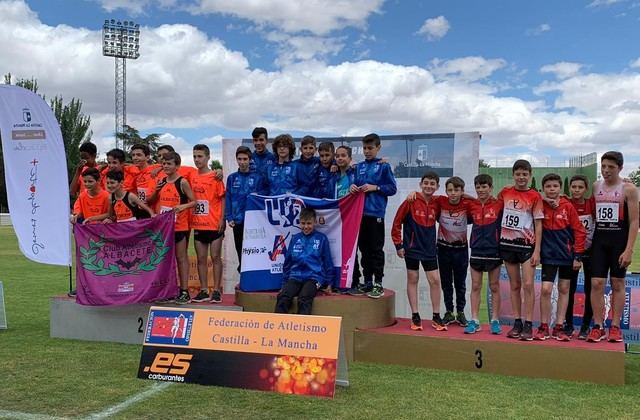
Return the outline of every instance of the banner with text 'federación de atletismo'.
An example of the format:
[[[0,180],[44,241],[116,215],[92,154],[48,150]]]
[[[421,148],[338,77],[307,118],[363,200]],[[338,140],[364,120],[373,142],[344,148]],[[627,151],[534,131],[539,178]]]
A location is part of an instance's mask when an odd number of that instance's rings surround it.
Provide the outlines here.
[[[16,233],[20,250],[28,258],[37,262],[58,265],[71,265],[71,259],[69,225],[69,192],[65,148],[59,125],[51,109],[43,99],[29,90],[17,86],[0,85],[0,135],[4,159],[5,177],[9,209],[13,227]]]
[[[359,229],[364,203],[364,193],[348,195],[339,200],[317,199],[288,194],[273,197],[252,195],[248,198],[245,216],[240,286],[243,291],[263,291],[280,289],[282,282],[282,271],[285,255],[292,236],[300,231],[299,224],[299,215],[303,207],[315,208],[316,214],[316,229],[328,237],[335,271],[334,287],[350,287]]]

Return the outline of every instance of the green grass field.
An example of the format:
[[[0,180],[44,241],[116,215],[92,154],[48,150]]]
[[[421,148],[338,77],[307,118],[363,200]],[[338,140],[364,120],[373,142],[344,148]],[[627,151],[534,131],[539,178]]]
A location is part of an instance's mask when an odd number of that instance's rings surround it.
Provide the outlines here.
[[[2,227],[0,231],[0,279],[4,284],[9,329],[0,333],[0,418],[39,418],[66,417],[71,418],[166,419],[189,418],[279,419],[316,418],[338,419],[493,418],[640,418],[640,355],[626,355],[626,386],[609,386],[436,370],[354,363],[349,366],[350,387],[337,389],[335,400],[300,397],[224,388],[180,384],[160,385],[136,378],[141,346],[56,339],[49,338],[49,297],[67,292],[68,269],[31,263],[20,254],[12,228]],[[640,247],[636,245],[634,271],[640,271]],[[130,404],[132,397],[140,400]]]

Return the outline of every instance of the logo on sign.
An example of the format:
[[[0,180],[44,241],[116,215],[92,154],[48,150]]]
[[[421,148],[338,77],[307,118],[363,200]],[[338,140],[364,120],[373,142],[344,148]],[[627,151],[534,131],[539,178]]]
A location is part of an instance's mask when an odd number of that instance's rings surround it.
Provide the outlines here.
[[[32,118],[30,109],[28,108],[24,108],[23,111],[23,118],[24,122],[31,122]]]
[[[287,251],[286,241],[290,235],[290,231],[285,235],[277,235],[274,237],[274,241],[272,250],[268,254],[271,261],[275,261],[279,255],[285,255]]]
[[[147,327],[147,332],[144,343],[181,345],[185,346],[189,345],[194,315],[192,311],[152,311],[150,315],[150,320]]]
[[[299,222],[298,218],[301,211],[305,206],[303,200],[292,197],[282,197],[280,198],[266,199],[265,204],[267,212],[267,216],[270,223],[275,226],[281,226],[285,228],[292,226],[298,226]]]

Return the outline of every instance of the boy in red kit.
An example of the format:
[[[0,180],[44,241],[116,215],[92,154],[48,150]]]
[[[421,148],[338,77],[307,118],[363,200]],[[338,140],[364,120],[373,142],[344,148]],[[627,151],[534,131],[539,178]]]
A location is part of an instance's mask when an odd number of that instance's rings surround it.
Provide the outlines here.
[[[552,200],[559,200],[557,206],[551,206],[546,200],[543,204],[544,217],[541,249],[542,279],[540,302],[541,323],[533,338],[537,340],[545,340],[551,336],[559,341],[570,341],[570,336],[566,334],[563,326],[568,300],[570,281],[574,270],[580,270],[580,263],[584,247],[586,232],[575,209],[569,200],[560,196],[562,181],[558,174],[546,174],[542,180],[543,190],[547,199]],[[556,276],[559,276],[556,324],[550,334],[549,328],[551,305],[551,294]]]
[[[439,187],[439,176],[433,172],[428,172],[422,178],[420,184],[422,192],[415,194],[415,198],[405,200],[398,209],[394,218],[391,236],[399,257],[405,260],[407,271],[407,292],[409,303],[412,313],[411,330],[422,330],[422,323],[418,308],[418,300],[417,296],[419,276],[419,269],[420,263],[426,273],[430,291],[430,296],[433,310],[432,327],[439,331],[448,330],[440,316],[440,296],[441,288],[438,267],[435,226],[439,211],[438,201],[433,195]]]
[[[467,209],[468,201],[463,197],[465,182],[459,177],[455,176],[448,179],[445,184],[447,196],[436,197],[440,208],[438,219],[439,224],[437,242],[438,246],[437,255],[443,293],[446,310],[443,320],[446,325],[456,322],[463,327],[468,326],[464,311],[466,304],[466,279],[468,263],[467,224]],[[454,308],[453,291],[455,290],[455,305],[456,315],[453,314]]]
[[[584,311],[580,331],[577,338],[581,340],[586,340],[590,330],[590,326],[593,316],[593,311],[591,303],[591,269],[590,254],[595,226],[595,201],[593,196],[585,199],[585,194],[588,190],[589,184],[588,178],[583,175],[576,175],[571,178],[570,182],[571,202],[578,214],[578,216],[586,231],[585,250],[582,256],[582,267],[584,274],[584,294],[585,298]],[[565,331],[570,337],[573,332],[573,317],[574,295],[576,290],[578,274],[580,270],[574,270],[571,279],[565,325],[566,323]]]
[[[500,252],[509,277],[511,289],[511,302],[514,319],[513,328],[506,334],[510,338],[517,338],[528,341],[533,340],[533,330],[532,323],[535,300],[534,285],[534,276],[535,268],[540,259],[540,245],[542,237],[542,221],[544,217],[541,196],[536,190],[529,187],[532,169],[530,163],[525,160],[517,160],[512,167],[514,186],[505,187],[498,195],[498,199],[504,202],[500,238]],[[524,292],[524,324],[522,318],[522,292]]]
[[[499,235],[504,203],[492,196],[493,181],[490,175],[480,174],[473,179],[478,200],[470,200],[469,207],[469,215],[473,223],[470,240],[471,256],[469,262],[472,280],[471,301],[471,319],[464,331],[467,334],[472,334],[480,330],[479,317],[483,272],[487,272],[492,303],[492,312],[490,322],[490,330],[492,334],[501,334],[501,329],[499,318],[499,313],[501,301],[500,295],[499,276],[502,261],[499,250]]]

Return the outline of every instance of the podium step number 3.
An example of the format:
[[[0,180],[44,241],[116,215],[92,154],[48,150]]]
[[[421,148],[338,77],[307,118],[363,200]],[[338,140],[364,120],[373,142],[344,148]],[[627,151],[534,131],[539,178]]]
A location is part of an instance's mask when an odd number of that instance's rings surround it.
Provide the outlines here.
[[[3,285],[2,281],[0,281],[0,329],[7,329],[7,322],[5,308],[4,298]]]

